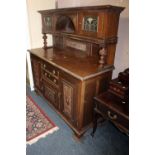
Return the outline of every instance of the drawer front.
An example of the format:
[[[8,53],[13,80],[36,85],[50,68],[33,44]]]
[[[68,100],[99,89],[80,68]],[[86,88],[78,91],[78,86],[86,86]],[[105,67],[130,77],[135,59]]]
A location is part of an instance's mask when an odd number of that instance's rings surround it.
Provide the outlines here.
[[[52,65],[45,62],[43,62],[42,67],[42,69],[48,71],[46,72],[50,72],[50,74],[57,78],[59,77],[59,70],[55,67]]]
[[[128,129],[129,127],[129,120],[118,113],[110,109],[108,109],[106,113],[107,116],[109,120],[113,121],[115,123],[121,124],[123,126]]]
[[[123,90],[119,88],[115,87],[111,85],[109,88],[111,88],[109,89],[123,96],[126,95],[126,92]]]
[[[59,87],[59,82],[57,78],[55,77],[49,72],[45,70],[42,70],[42,76],[44,80],[46,80],[56,87]]]
[[[119,113],[107,106],[98,102],[96,102],[96,107],[98,110],[99,111],[100,111],[105,118],[110,120],[111,121],[115,123],[121,124],[123,126],[128,129],[129,127],[129,120],[125,117],[123,116]]]
[[[58,99],[59,94],[57,90],[51,87],[48,87],[50,86],[44,83],[44,95],[46,99],[50,101],[51,104],[57,108],[59,107],[59,97]]]

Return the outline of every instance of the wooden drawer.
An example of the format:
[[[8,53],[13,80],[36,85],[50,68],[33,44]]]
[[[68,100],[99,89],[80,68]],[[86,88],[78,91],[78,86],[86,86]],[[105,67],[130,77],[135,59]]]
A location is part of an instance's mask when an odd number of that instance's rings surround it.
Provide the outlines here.
[[[51,84],[58,88],[59,87],[59,83],[58,78],[57,78],[54,76],[49,72],[45,70],[42,70],[42,78],[47,81]]]
[[[116,123],[120,124],[126,128],[128,129],[129,127],[129,120],[127,116],[122,113],[121,113],[117,110],[114,109],[114,108],[102,103],[96,102],[96,109],[101,113],[102,113],[103,116],[107,119],[108,119],[114,123]]]
[[[43,81],[44,89],[44,95],[46,99],[50,101],[50,103],[58,109],[59,107],[59,103],[60,99],[59,96],[60,96],[58,91],[56,90],[58,89],[56,89],[49,84],[47,82]]]
[[[121,98],[121,99],[125,99],[129,94],[129,86],[126,86],[121,83],[118,78],[115,79],[110,81],[110,83],[108,91],[113,94]]]
[[[126,94],[126,92],[121,89],[116,87],[117,86],[110,85],[109,88],[109,92],[111,89],[112,92],[116,92],[117,93],[121,96],[125,96]]]
[[[42,65],[42,69],[46,71],[47,72],[48,72],[53,76],[57,78],[59,77],[59,70],[55,67],[52,65],[45,62],[43,62]]]

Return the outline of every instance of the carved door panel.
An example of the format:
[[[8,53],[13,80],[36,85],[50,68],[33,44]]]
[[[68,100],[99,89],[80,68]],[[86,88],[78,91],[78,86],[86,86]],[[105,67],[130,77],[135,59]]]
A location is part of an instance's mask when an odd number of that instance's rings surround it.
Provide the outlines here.
[[[40,59],[37,58],[33,56],[31,56],[32,68],[33,72],[33,76],[35,88],[38,88],[36,89],[42,90],[41,74],[41,63]]]
[[[64,115],[72,124],[76,125],[76,108],[77,104],[76,106],[77,102],[76,104],[77,101],[74,99],[76,99],[75,95],[76,93],[76,89],[75,85],[63,79],[62,80],[62,101],[61,110]]]
[[[68,83],[63,81],[63,97],[64,107],[63,111],[71,120],[73,113],[72,115],[73,111],[72,113],[73,105],[73,87],[69,84]]]

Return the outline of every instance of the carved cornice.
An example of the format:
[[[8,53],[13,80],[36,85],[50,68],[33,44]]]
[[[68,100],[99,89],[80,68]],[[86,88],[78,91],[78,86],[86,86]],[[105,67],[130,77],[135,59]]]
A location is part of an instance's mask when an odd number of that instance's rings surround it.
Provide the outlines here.
[[[43,10],[37,11],[42,14],[53,13],[51,14],[56,13],[62,13],[67,11],[70,12],[74,12],[81,11],[79,12],[87,10],[88,11],[101,11],[99,12],[103,11],[106,12],[104,11],[110,12],[112,11],[120,13],[120,12],[124,10],[124,7],[121,7],[109,5],[102,5],[98,6],[92,6],[78,7],[62,8],[53,9],[47,10]]]

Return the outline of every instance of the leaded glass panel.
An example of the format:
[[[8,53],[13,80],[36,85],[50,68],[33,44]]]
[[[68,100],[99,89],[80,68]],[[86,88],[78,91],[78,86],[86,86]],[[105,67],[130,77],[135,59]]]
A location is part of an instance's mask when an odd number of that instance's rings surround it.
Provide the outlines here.
[[[86,31],[95,32],[97,32],[98,19],[97,21],[98,18],[93,16],[94,17],[89,16],[85,16],[87,17],[84,17],[83,25],[83,29]]]
[[[49,27],[53,26],[52,25],[51,17],[47,16],[43,18],[45,19],[44,20],[45,26]]]

